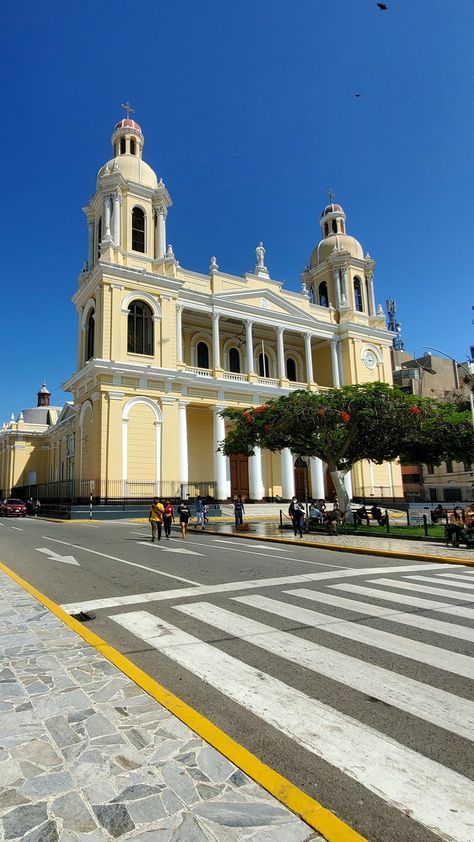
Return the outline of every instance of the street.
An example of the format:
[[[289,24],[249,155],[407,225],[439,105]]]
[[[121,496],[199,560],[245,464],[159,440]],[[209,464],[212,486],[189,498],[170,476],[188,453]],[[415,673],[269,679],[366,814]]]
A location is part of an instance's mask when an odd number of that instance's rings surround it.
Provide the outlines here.
[[[36,519],[1,519],[0,524],[0,560],[69,613],[93,615],[88,627],[269,765],[328,808],[372,842],[434,842],[439,839],[469,842],[474,838],[472,741],[474,732],[472,681],[474,674],[474,570],[468,567],[370,557],[292,545],[280,545],[190,531],[184,542],[175,526],[171,540],[151,544],[149,525],[123,522],[57,524]]]

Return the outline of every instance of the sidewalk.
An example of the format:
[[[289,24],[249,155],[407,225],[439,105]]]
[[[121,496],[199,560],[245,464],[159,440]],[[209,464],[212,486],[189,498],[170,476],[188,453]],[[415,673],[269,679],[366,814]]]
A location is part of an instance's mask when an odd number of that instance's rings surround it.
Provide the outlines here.
[[[180,721],[0,569],[0,839],[30,842],[93,842],[113,839],[170,842],[251,842],[305,842],[324,839]],[[319,814],[327,812],[314,802]]]

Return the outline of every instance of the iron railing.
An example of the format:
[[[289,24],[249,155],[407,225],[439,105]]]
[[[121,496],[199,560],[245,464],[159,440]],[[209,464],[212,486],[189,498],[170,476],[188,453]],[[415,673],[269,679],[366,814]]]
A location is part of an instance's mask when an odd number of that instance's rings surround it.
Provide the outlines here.
[[[211,502],[216,498],[216,483],[212,481],[189,482],[183,483],[177,480],[158,481],[132,480],[86,480],[72,479],[45,483],[18,486],[12,489],[12,495],[26,501],[30,498],[39,500],[43,503],[62,505],[78,505],[88,503],[92,500],[94,505],[107,504],[132,504],[149,503],[154,496],[173,501],[184,499],[189,500],[199,496]]]

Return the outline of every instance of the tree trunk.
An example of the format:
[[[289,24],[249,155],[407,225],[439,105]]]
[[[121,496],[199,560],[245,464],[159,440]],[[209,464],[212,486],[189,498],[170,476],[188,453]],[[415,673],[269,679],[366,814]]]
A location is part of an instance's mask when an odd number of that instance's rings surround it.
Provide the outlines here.
[[[336,469],[330,469],[328,465],[328,469],[335,488],[337,499],[341,511],[344,515],[351,509],[351,502],[343,482],[343,474]]]

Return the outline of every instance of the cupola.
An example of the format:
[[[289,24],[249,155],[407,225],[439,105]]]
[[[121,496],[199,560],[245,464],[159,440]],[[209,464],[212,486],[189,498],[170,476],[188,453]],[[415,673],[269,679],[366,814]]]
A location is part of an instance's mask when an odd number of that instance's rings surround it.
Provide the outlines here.
[[[41,388],[37,394],[37,407],[49,407],[50,405],[51,392],[47,388],[44,381]]]
[[[363,259],[363,250],[361,244],[353,237],[346,234],[346,215],[341,205],[334,203],[330,203],[325,206],[320,217],[320,223],[322,231],[322,239],[313,251],[310,260],[310,268],[316,267],[325,261],[334,252],[342,251],[347,252],[353,257],[359,259]]]

